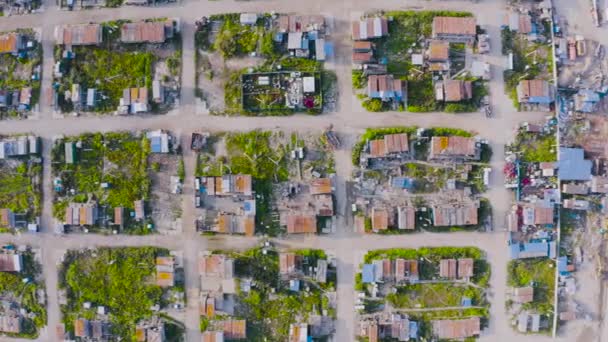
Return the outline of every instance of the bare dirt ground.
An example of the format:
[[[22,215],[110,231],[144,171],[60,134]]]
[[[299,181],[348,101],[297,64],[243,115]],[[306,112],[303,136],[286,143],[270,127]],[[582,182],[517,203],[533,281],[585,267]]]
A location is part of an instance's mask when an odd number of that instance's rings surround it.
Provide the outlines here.
[[[182,214],[181,203],[181,195],[172,193],[171,176],[177,176],[178,164],[182,156],[171,154],[161,154],[158,153],[150,155],[149,165],[159,164],[159,172],[151,171],[152,191],[152,217],[157,229],[160,233],[170,235],[182,233],[182,227],[181,218]]]

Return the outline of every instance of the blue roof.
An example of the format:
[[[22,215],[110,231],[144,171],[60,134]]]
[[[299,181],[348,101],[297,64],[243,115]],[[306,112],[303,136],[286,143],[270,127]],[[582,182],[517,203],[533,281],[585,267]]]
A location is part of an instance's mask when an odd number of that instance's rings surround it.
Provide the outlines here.
[[[599,102],[600,100],[600,95],[594,91],[589,89],[583,89],[579,90],[578,94],[583,96],[584,97],[584,101],[591,102]]]
[[[414,321],[410,321],[409,324],[410,339],[417,339],[418,337],[418,323]]]
[[[372,264],[365,264],[363,265],[362,274],[362,282],[365,283],[373,283],[374,281],[374,265]]]
[[[567,258],[566,256],[562,256],[558,258],[557,259],[557,268],[559,273],[562,274],[566,274],[568,273],[567,268]]]
[[[539,252],[547,253],[548,251],[548,244],[545,242],[531,242],[527,243],[523,243],[523,251],[528,252]]]
[[[306,38],[302,38],[301,44],[301,48],[304,49],[308,49],[309,47],[309,40]]]
[[[514,243],[509,246],[510,255],[511,259],[518,259],[519,257],[520,247],[519,243]]]
[[[545,104],[549,104],[553,102],[553,99],[549,96],[530,96],[528,100],[529,103],[536,103]]]
[[[413,179],[406,177],[394,177],[391,182],[392,186],[392,187],[397,188],[410,189],[413,187],[413,183],[414,183]]]
[[[162,145],[160,137],[155,136],[150,138],[151,150],[151,152],[156,153],[161,153],[162,151],[161,145]]]
[[[326,40],[324,47],[326,57],[327,56],[333,56],[334,54],[334,46],[332,42],[327,42]]]
[[[591,172],[592,162],[589,160],[584,160],[584,150],[579,148],[570,148],[560,147],[560,156],[558,164],[558,171],[560,179],[566,181],[573,180],[588,181],[591,177]]]
[[[298,292],[300,289],[300,280],[296,279],[291,281],[290,282],[290,289],[291,291]]]
[[[464,307],[470,307],[472,306],[472,302],[471,298],[466,297],[462,297],[461,302],[461,306]]]
[[[318,32],[316,31],[310,31],[309,33],[308,31],[308,36],[307,36],[309,40],[316,40],[318,37]]]
[[[551,241],[549,244],[549,258],[553,258],[552,259],[556,257],[556,243],[555,241]]]

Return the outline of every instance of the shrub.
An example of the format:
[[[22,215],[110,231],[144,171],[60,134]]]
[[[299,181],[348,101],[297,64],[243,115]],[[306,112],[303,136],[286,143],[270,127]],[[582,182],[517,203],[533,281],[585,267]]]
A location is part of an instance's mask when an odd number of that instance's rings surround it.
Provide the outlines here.
[[[353,70],[352,73],[352,80],[353,88],[357,89],[361,89],[365,87],[365,83],[366,79],[362,71],[357,70]]]
[[[374,112],[379,112],[383,110],[383,102],[379,99],[368,99],[364,101],[363,101],[362,105],[367,111]]]

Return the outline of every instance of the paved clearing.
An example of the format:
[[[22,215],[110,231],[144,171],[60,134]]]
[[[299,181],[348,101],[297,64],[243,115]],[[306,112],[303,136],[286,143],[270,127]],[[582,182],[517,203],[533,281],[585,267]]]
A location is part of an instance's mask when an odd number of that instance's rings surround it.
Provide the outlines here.
[[[189,146],[189,134],[195,130],[217,131],[263,129],[294,131],[320,131],[332,123],[337,133],[350,135],[362,133],[366,127],[403,125],[442,126],[471,130],[490,140],[493,149],[491,189],[487,194],[494,207],[494,232],[482,233],[419,234],[403,236],[363,236],[354,232],[344,215],[347,209],[345,180],[350,176],[349,151],[338,151],[337,161],[338,183],[336,194],[338,206],[338,223],[335,235],[298,237],[274,241],[278,246],[320,248],[336,255],[338,260],[338,319],[336,341],[352,341],[354,333],[354,277],[360,257],[368,249],[451,245],[456,246],[477,246],[486,251],[492,271],[489,299],[492,305],[490,326],[480,340],[489,341],[536,341],[548,338],[541,336],[534,337],[516,334],[508,324],[504,309],[507,254],[504,218],[510,199],[509,194],[502,185],[503,145],[513,136],[513,130],[520,121],[540,121],[546,113],[518,113],[513,110],[511,102],[504,94],[502,75],[505,59],[500,53],[500,26],[504,13],[504,0],[460,1],[408,1],[380,0],[372,2],[360,0],[326,1],[320,0],[298,1],[273,0],[265,1],[184,1],[178,6],[142,8],[136,7],[71,12],[58,10],[54,1],[46,0],[43,5],[47,10],[40,14],[0,18],[0,31],[29,27],[43,27],[44,58],[41,108],[33,120],[0,122],[0,133],[30,132],[43,137],[44,171],[42,232],[36,235],[0,236],[0,241],[27,244],[42,248],[44,255],[44,274],[49,295],[49,328],[41,334],[39,341],[55,340],[54,327],[61,321],[57,296],[57,265],[65,249],[98,246],[138,246],[151,245],[184,250],[187,293],[189,297],[186,321],[188,341],[200,341],[199,322],[196,297],[198,293],[197,254],[200,250],[230,248],[240,249],[254,246],[258,240],[235,237],[201,237],[194,230],[193,183],[194,155],[186,148],[184,159],[187,172],[182,206],[183,232],[180,236],[104,236],[82,235],[58,236],[53,233],[50,167],[50,139],[57,134],[73,135],[91,131],[157,129],[161,128],[184,133],[181,137],[183,146]],[[194,95],[194,20],[211,14],[243,11],[317,13],[333,17],[337,56],[326,64],[338,74],[339,101],[336,112],[315,117],[306,115],[262,118],[240,117],[213,117],[198,115]],[[475,14],[479,23],[490,32],[493,50],[485,58],[493,67],[490,89],[495,118],[487,119],[482,113],[456,114],[365,113],[351,95],[349,23],[354,12],[378,9],[441,9],[468,10]],[[182,19],[183,35],[183,65],[181,105],[175,114],[163,116],[63,118],[58,120],[50,108],[50,97],[46,90],[50,89],[52,76],[53,28],[55,24],[98,22],[119,19],[142,19],[151,17],[178,17]],[[571,6],[571,0],[558,0],[558,4]]]

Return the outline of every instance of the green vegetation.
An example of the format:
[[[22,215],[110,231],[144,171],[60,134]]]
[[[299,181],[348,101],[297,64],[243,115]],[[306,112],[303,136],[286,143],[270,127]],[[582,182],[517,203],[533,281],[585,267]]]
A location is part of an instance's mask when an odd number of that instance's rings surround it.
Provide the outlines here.
[[[68,331],[73,331],[73,321],[80,317],[91,319],[95,317],[95,308],[100,305],[107,307],[114,335],[125,340],[134,340],[135,322],[153,316],[152,306],[157,305],[164,306],[163,295],[163,289],[152,283],[155,271],[155,257],[168,255],[168,250],[153,247],[135,248],[130,247],[122,248],[103,248],[94,250],[68,251],[61,269],[59,287],[66,290],[68,304],[62,307],[65,326]],[[92,303],[91,309],[84,309],[84,302]]]
[[[365,88],[366,84],[366,80],[364,76],[362,71],[358,70],[353,70],[352,73],[352,80],[353,88],[356,89],[361,89]]]
[[[557,160],[557,142],[554,129],[548,132],[534,133],[528,133],[521,129],[518,133],[513,144],[507,147],[515,153],[520,154],[521,161],[530,163],[537,162],[552,162]]]
[[[408,106],[407,110],[410,112],[430,112],[438,110],[438,105],[435,99],[435,94],[431,76],[427,75],[419,79],[412,79],[408,80]]]
[[[28,47],[25,55],[15,56],[9,53],[0,54],[0,90],[11,91],[17,91],[26,87],[32,87],[31,93],[30,108],[36,105],[40,95],[41,79],[42,45],[35,40],[36,36],[34,31],[30,29],[20,29],[15,31],[25,36],[27,40],[33,43],[33,47]],[[9,116],[18,116],[16,111],[10,110],[6,112]]]
[[[60,93],[71,89],[71,84],[80,84],[81,89],[94,88],[103,95],[95,107],[95,111],[102,112],[107,112],[115,110],[117,106],[125,88],[136,87],[145,87],[151,90],[152,67],[155,57],[151,52],[121,52],[95,47],[74,47],[76,58],[64,66],[68,69],[59,88]],[[65,103],[65,108],[67,111],[70,104]]]
[[[328,284],[318,284],[309,277],[302,280],[311,290],[295,292],[289,290],[287,282],[279,281],[279,261],[278,254],[272,251],[263,252],[259,247],[242,253],[234,253],[230,254],[235,260],[235,275],[239,278],[252,278],[256,285],[250,292],[238,292],[239,305],[235,313],[235,317],[247,320],[247,340],[286,341],[289,333],[289,325],[295,321],[302,320],[306,321],[311,315],[321,315],[325,309],[330,313],[330,317],[335,318],[334,309],[329,307],[329,302],[320,286],[330,291],[334,291],[335,281],[335,270],[329,270],[328,275]],[[297,250],[293,252],[304,256],[304,262],[312,265],[319,258],[325,258],[325,252],[318,250]],[[213,322],[203,318],[201,322],[201,329],[208,329],[213,326]]]
[[[17,167],[11,167],[8,162],[0,162],[0,169],[3,169],[0,173],[0,207],[9,209],[16,213],[20,214],[25,213],[29,221],[40,215],[41,207],[41,198],[39,181],[42,173],[42,167],[40,163],[31,160],[29,161],[20,161]]]
[[[507,27],[501,30],[502,47],[502,51],[505,55],[511,53],[513,54],[513,70],[504,70],[505,90],[513,101],[515,107],[519,108],[516,91],[519,81],[523,80],[538,79],[538,78],[551,80],[553,71],[553,59],[551,45],[528,41],[526,36],[509,30]]]
[[[46,307],[38,302],[38,296],[37,291],[43,289],[43,286],[36,280],[41,272],[41,266],[35,262],[32,252],[28,251],[23,254],[24,271],[20,274],[5,272],[0,272],[0,295],[4,299],[18,303],[20,308],[24,309],[28,314],[23,317],[22,333],[18,334],[7,334],[8,336],[13,337],[29,338],[33,339],[38,337],[39,330],[45,326],[47,320]],[[29,279],[26,283],[22,280],[25,278]]]
[[[511,260],[508,265],[508,285],[512,287],[516,287],[533,286],[534,290],[534,297],[532,302],[523,304],[523,310],[534,310],[541,314],[552,316],[555,312],[553,305],[555,286],[555,263],[551,260],[547,258],[535,258],[531,259]]]
[[[128,132],[102,133],[86,133],[79,136],[67,137],[54,145],[52,152],[54,165],[53,174],[62,180],[64,190],[58,194],[60,198],[56,199],[54,213],[56,218],[62,219],[65,212],[60,209],[67,207],[67,202],[86,202],[91,198],[95,198],[100,205],[107,205],[109,210],[118,207],[134,210],[134,201],[149,198],[150,186],[150,180],[148,174],[148,157],[150,153],[150,145],[148,140],[145,136],[137,137]],[[80,142],[82,147],[75,148],[76,156],[74,164],[65,163],[64,142]],[[145,233],[145,230],[126,230],[130,232]],[[133,223],[134,227],[141,228],[141,223]],[[107,188],[102,187],[101,183],[108,183]],[[67,191],[74,188],[75,194]]]
[[[220,29],[215,38],[214,44],[210,44],[208,40],[208,34],[201,33],[197,40],[199,48],[207,48],[213,51],[218,51],[225,60],[233,57],[246,55],[258,51],[258,43],[260,43],[259,47],[262,53],[267,56],[274,56],[276,52],[273,39],[273,30],[265,30],[265,18],[259,19],[257,24],[252,26],[240,24],[240,13],[230,13],[228,14],[213,15],[209,17],[210,21],[220,21],[221,25]]]
[[[403,286],[399,286],[396,293],[390,293],[385,297],[393,307],[402,308],[428,308],[451,307],[460,307],[462,298],[466,297],[471,299],[473,306],[480,306],[487,305],[485,299],[485,295],[482,289],[464,284],[456,283],[431,283],[429,284],[414,284]]]

